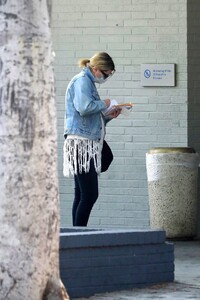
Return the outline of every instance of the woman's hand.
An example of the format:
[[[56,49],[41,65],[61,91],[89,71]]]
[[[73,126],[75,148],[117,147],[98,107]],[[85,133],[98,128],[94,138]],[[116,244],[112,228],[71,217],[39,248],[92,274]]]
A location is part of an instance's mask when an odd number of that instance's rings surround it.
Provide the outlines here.
[[[115,108],[109,115],[109,117],[114,118],[116,118],[120,115],[122,108]]]
[[[104,100],[105,103],[107,108],[110,106],[111,100],[109,99]]]

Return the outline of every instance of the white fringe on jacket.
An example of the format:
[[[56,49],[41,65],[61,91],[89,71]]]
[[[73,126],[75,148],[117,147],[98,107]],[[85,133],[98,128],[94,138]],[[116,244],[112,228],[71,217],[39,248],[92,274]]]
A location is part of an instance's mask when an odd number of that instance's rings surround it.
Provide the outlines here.
[[[67,177],[70,177],[70,175],[76,175],[77,173],[81,173],[83,172],[88,173],[90,168],[90,160],[93,159],[94,161],[94,166],[97,173],[98,174],[100,174],[101,170],[101,159],[102,141],[98,142],[92,140],[86,139],[79,137],[74,137],[70,135],[65,141],[64,143],[63,154],[63,175]]]

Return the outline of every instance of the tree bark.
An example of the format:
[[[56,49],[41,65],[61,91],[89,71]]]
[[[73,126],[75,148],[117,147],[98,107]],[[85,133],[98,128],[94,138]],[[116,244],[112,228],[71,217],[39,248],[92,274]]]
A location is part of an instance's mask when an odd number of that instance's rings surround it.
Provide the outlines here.
[[[0,0],[0,229],[0,299],[9,300],[60,300],[69,299],[66,291],[60,279],[59,270],[59,203],[57,165],[57,143],[55,97],[54,92],[54,77],[52,65],[52,52],[48,13],[46,0]]]

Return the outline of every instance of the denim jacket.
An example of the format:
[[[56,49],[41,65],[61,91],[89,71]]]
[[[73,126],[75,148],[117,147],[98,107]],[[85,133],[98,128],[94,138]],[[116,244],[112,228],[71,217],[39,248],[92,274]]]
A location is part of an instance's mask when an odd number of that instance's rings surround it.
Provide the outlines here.
[[[73,77],[68,86],[66,92],[66,104],[65,123],[65,127],[64,136],[71,134],[79,135],[86,138],[93,140],[99,140],[101,137],[101,129],[102,125],[101,120],[101,113],[106,107],[105,102],[101,100],[96,88],[94,81],[94,77],[89,68],[85,66],[81,72]]]

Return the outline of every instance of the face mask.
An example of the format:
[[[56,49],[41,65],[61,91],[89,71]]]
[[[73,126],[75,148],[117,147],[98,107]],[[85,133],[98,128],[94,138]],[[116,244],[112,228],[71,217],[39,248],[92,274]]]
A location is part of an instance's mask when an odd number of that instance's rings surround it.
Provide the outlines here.
[[[102,77],[94,77],[94,82],[101,84],[105,82],[107,80]]]

